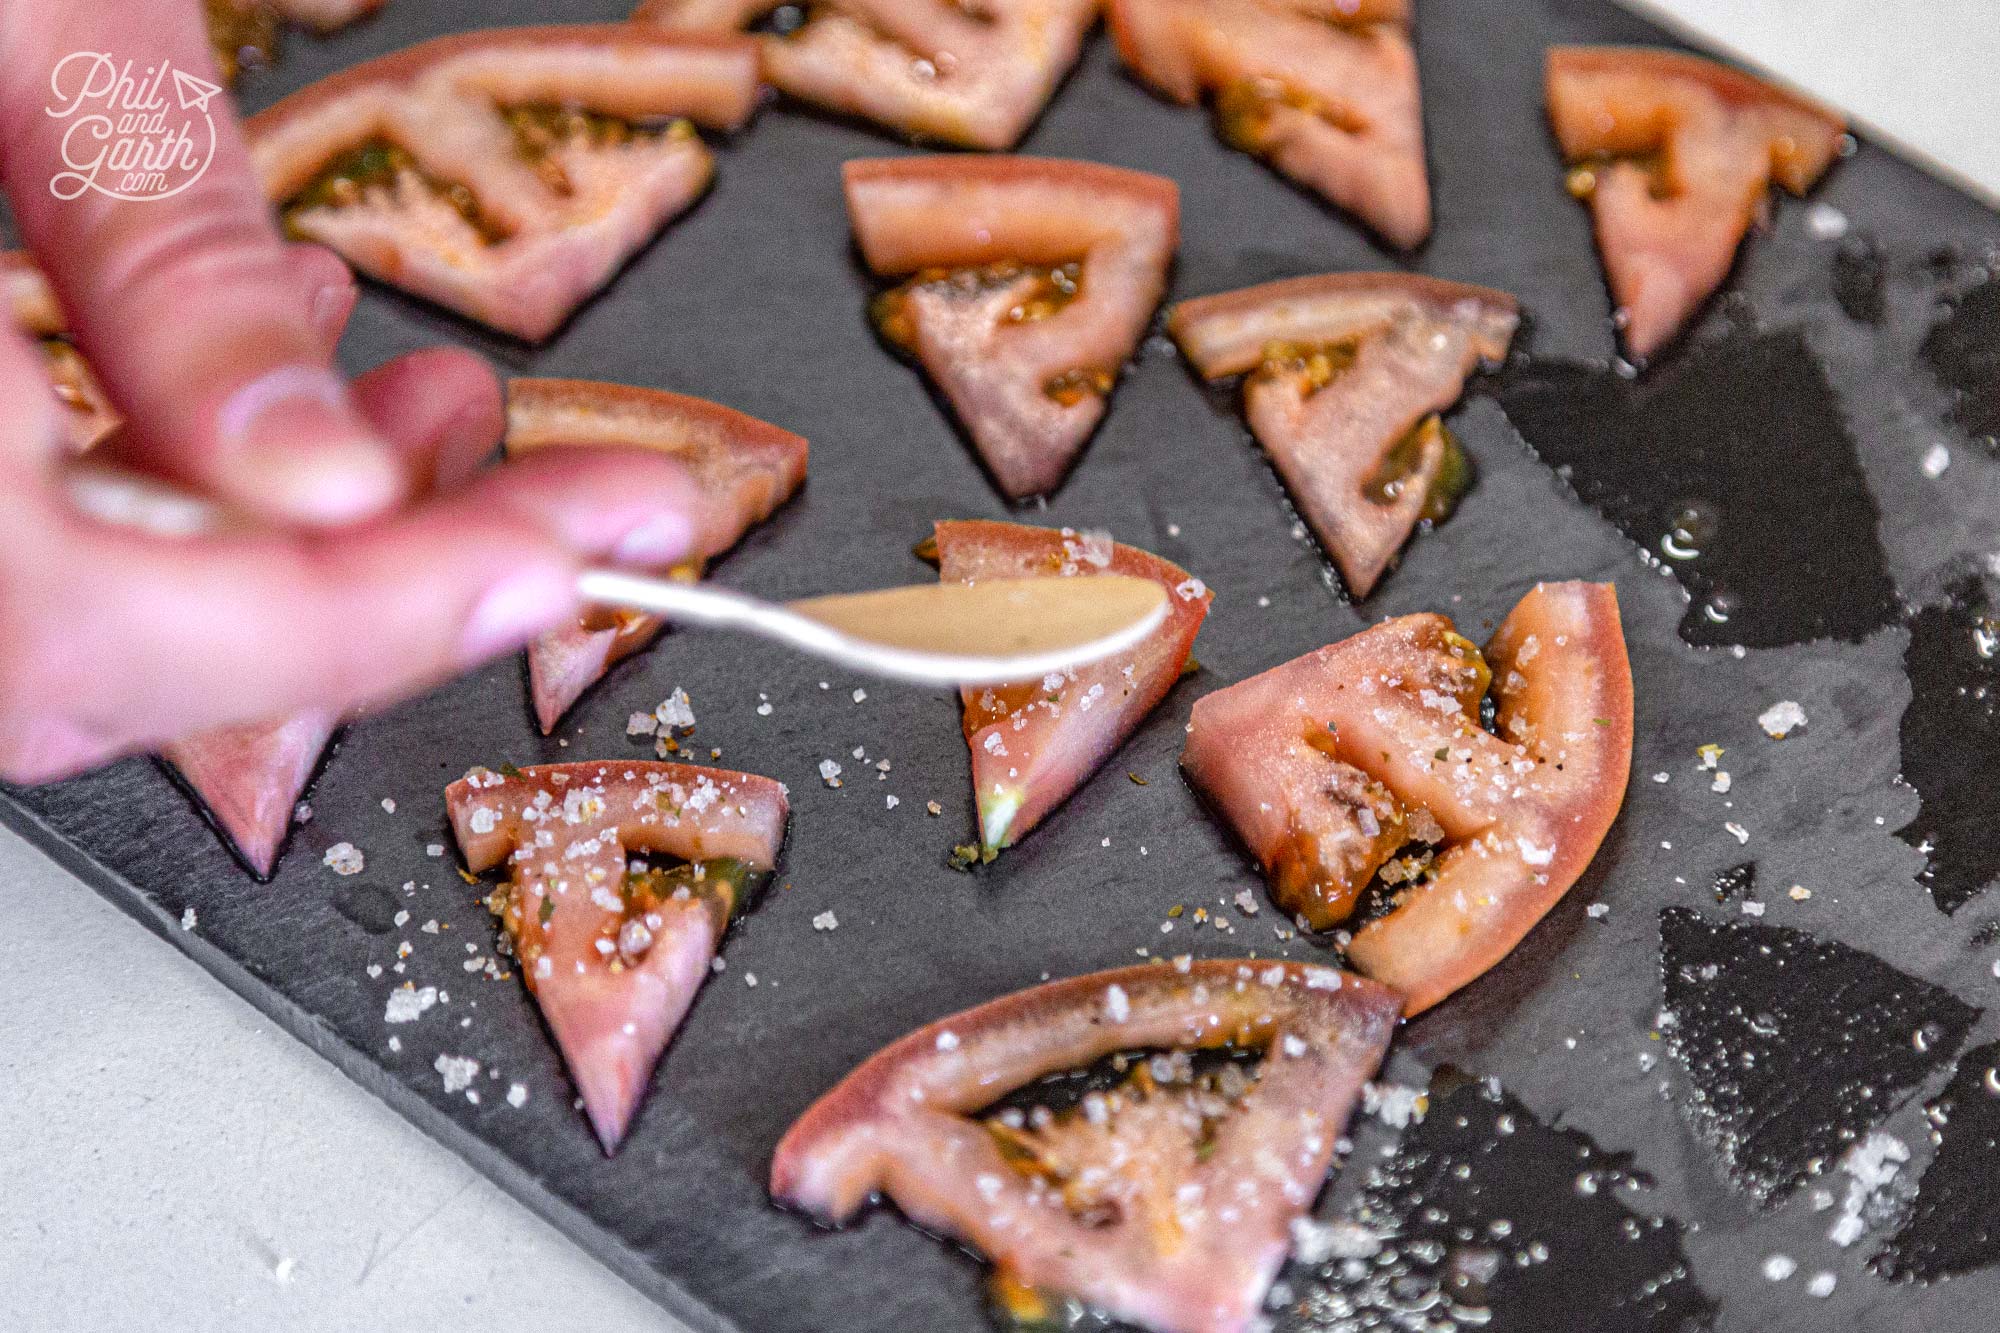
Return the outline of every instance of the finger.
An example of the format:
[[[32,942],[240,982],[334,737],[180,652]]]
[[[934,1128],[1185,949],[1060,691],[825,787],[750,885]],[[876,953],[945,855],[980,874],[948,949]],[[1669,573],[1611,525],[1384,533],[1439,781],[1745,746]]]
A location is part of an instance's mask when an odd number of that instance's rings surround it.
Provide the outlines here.
[[[104,101],[84,96],[97,52],[114,68],[129,60],[136,72],[167,67],[215,78],[199,5],[151,0],[96,0],[91,4],[10,3],[0,7],[0,173],[22,234],[37,256],[108,396],[134,425],[131,440],[152,470],[265,518],[319,524],[346,523],[383,512],[402,498],[404,481],[393,452],[368,430],[333,371],[326,339],[327,309],[317,312],[300,279],[296,255],[279,237],[224,98],[197,115],[167,97],[164,113],[206,149],[212,124],[213,151],[197,175],[181,171],[174,194],[122,199],[88,187],[66,200],[50,188],[58,178],[72,184],[92,140],[65,136]]]
[[[401,456],[413,490],[419,494],[454,490],[466,483],[492,455],[505,429],[505,406],[500,385],[487,365],[472,353],[442,347],[408,354],[355,378],[351,390],[361,414]]]
[[[697,494],[686,473],[662,459],[627,450],[551,450],[493,469],[460,492],[389,520],[332,534],[225,536],[178,542],[143,536],[0,493],[0,517],[36,557],[0,566],[0,661],[0,717],[56,716],[127,750],[214,725],[284,715],[307,705],[349,709],[409,693],[521,644],[578,613],[574,579],[584,559],[604,557],[646,566],[682,559],[692,550]]]

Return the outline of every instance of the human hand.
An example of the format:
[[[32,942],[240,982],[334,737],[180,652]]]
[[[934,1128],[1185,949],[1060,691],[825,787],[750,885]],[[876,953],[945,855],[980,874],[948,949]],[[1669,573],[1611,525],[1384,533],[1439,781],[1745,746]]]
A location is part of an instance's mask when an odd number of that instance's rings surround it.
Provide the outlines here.
[[[417,352],[345,385],[331,366],[331,346],[355,298],[351,276],[330,253],[281,241],[253,176],[239,130],[218,98],[216,153],[200,179],[171,197],[127,202],[88,191],[65,202],[48,189],[61,164],[60,126],[47,115],[53,66],[74,51],[101,51],[214,76],[198,5],[150,0],[20,0],[0,7],[0,187],[65,312],[73,336],[127,425],[92,455],[215,499],[243,521],[227,531],[177,538],[106,524],[78,510],[64,485],[59,408],[47,389],[37,348],[0,327],[0,704],[0,778],[40,782],[213,725],[278,718],[308,706],[345,710],[409,693],[520,644],[578,612],[574,574],[587,559],[659,566],[692,549],[694,492],[683,472],[652,456],[560,449],[480,472],[504,425],[498,385],[479,359],[457,351]]]

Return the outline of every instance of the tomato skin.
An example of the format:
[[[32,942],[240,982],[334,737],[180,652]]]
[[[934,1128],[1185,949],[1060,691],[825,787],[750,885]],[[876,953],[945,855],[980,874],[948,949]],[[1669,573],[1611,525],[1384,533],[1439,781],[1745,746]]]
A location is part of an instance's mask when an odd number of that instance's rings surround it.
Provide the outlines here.
[[[501,773],[476,768],[445,793],[453,831],[468,867],[479,872],[510,863],[509,888],[490,901],[509,935],[520,972],[551,1029],[605,1152],[615,1153],[650,1082],[652,1071],[706,978],[731,914],[742,906],[737,885],[717,871],[716,893],[639,898],[628,876],[628,855],[651,852],[691,863],[737,864],[757,874],[774,867],[789,814],[783,788],[770,778],[688,765],[620,761],[545,765]]]
[[[1184,301],[1171,310],[1167,328],[1200,374],[1210,379],[1249,372],[1244,387],[1246,412],[1254,434],[1272,458],[1300,510],[1355,597],[1369,596],[1439,495],[1453,489],[1452,447],[1431,418],[1457,401],[1475,368],[1504,359],[1519,321],[1517,302],[1505,292],[1409,274],[1336,273],[1290,279]],[[1337,348],[1349,361],[1322,382],[1280,369],[1269,360],[1273,347],[1314,354]],[[1380,494],[1379,477],[1404,441],[1417,444],[1415,465],[1396,481],[1394,495]]]
[[[982,846],[996,851],[1016,842],[1095,773],[1178,681],[1213,596],[1181,568],[1142,550],[1074,533],[989,521],[942,521],[934,528],[942,580],[968,582],[991,577],[1084,576],[1102,572],[1151,579],[1169,592],[1169,617],[1131,652],[1075,669],[1051,689],[1049,680],[994,687],[967,687],[961,691]]]
[[[844,168],[845,193],[857,244],[872,271],[882,278],[925,278],[931,269],[957,274],[1001,263],[1080,266],[1077,295],[1046,317],[1016,317],[1035,279],[963,289],[957,283],[918,281],[901,290],[907,349],[943,394],[1002,492],[1016,500],[1056,489],[1104,415],[1117,374],[1137,346],[1163,294],[1178,235],[1178,187],[1163,177],[1074,160],[959,155],[850,161]]]
[[[1805,194],[1836,158],[1846,126],[1839,116],[1818,104],[1716,62],[1676,52],[1641,47],[1552,47],[1545,64],[1545,94],[1552,128],[1567,161],[1579,164],[1606,157],[1579,177],[1592,208],[1597,239],[1629,353],[1642,360],[1662,348],[1727,276],[1739,243],[1766,211],[1768,187],[1775,182],[1797,196]],[[1628,159],[1656,156],[1657,168],[1648,170]]]
[[[1395,992],[1350,974],[1299,963],[1208,960],[1133,967],[1044,984],[935,1022],[883,1048],[817,1101],[789,1130],[773,1156],[772,1196],[829,1223],[849,1222],[878,1190],[920,1225],[975,1245],[1015,1284],[1068,1295],[1160,1333],[1247,1333],[1260,1317],[1262,1298],[1290,1246],[1289,1225],[1317,1196],[1350,1111],[1386,1049],[1402,1003]],[[1216,1130],[1210,1153],[1183,1173],[1154,1182],[1167,1196],[1191,1200],[1169,1240],[1138,1223],[1091,1224],[1036,1198],[971,1116],[1013,1088],[1122,1050],[1212,1048],[1230,1044],[1264,1051],[1261,1080]]]
[[[1402,616],[1204,698],[1196,704],[1182,767],[1264,866],[1275,866],[1287,852],[1295,818],[1309,816],[1334,758],[1378,781],[1408,807],[1428,810],[1446,839],[1433,880],[1407,890],[1398,906],[1359,929],[1347,953],[1351,966],[1407,995],[1410,1015],[1426,1009],[1497,964],[1582,875],[1615,820],[1629,776],[1633,721],[1632,685],[1614,591],[1609,584],[1541,583],[1518,603],[1487,645],[1498,735],[1477,726],[1477,702],[1454,696],[1448,620],[1431,615]],[[1322,728],[1337,739],[1331,756],[1299,740],[1307,728]]]
[[[803,437],[708,400],[651,389],[589,381],[519,378],[508,383],[506,452],[510,458],[539,448],[572,446],[647,448],[670,456],[687,469],[701,494],[695,552],[682,571],[695,573],[736,544],[749,529],[767,518],[803,485],[810,447]],[[538,638],[528,649],[532,705],[545,735],[610,666],[651,644],[665,624],[659,618],[634,613],[607,627],[590,618]]]

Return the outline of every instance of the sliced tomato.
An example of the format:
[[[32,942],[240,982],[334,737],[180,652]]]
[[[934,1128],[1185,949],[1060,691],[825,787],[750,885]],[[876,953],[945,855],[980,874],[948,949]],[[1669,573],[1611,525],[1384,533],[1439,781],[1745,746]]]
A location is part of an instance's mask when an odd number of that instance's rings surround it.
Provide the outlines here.
[[[1469,466],[1435,416],[1456,401],[1475,367],[1504,358],[1518,322],[1517,302],[1506,293],[1407,274],[1347,273],[1292,279],[1183,302],[1170,314],[1168,327],[1196,369],[1208,379],[1249,372],[1244,399],[1252,429],[1278,468],[1296,502],[1356,597],[1367,597],[1419,522],[1444,516],[1469,481]]]
[[[1085,162],[1027,158],[953,156],[849,161],[844,170],[848,209],[863,256],[876,275],[910,279],[876,301],[877,327],[921,364],[945,395],[1003,492],[1015,499],[1053,490],[1105,413],[1106,397],[1162,297],[1178,235],[1178,188],[1167,178]]]
[[[662,1053],[707,976],[725,927],[774,869],[789,813],[783,787],[771,778],[668,763],[619,761],[549,765],[500,773],[477,767],[446,791],[453,831],[469,868],[478,873],[508,863],[511,882],[488,901],[509,934],[515,957],[572,1074],[590,1120],[607,1154],[616,1151]],[[627,859],[638,853],[670,858],[682,864],[635,873]]]
[[[1011,1286],[1067,1296],[1160,1333],[1245,1333],[1258,1321],[1262,1298],[1289,1248],[1289,1225],[1313,1205],[1361,1086],[1377,1068],[1397,1020],[1401,998],[1382,986],[1336,970],[1290,963],[1185,960],[1100,973],[1042,985],[941,1020],[884,1048],[813,1105],[780,1142],[772,1167],[773,1196],[828,1222],[847,1222],[879,1190],[918,1224],[977,1246]],[[1123,1052],[1230,1048],[1265,1057],[1248,1089],[1195,1106],[1168,1061],[1156,1079],[1141,1058],[1135,1083],[1078,1112],[1020,1128],[981,1111],[1036,1078]]]
[[[809,446],[804,438],[707,400],[656,390],[589,381],[520,378],[509,381],[505,448],[509,457],[550,446],[643,447],[669,455],[689,471],[701,494],[695,557],[670,573],[691,579],[787,500],[804,480]],[[663,628],[662,620],[638,612],[589,612],[572,627],[542,635],[528,648],[533,705],[542,730],[549,733],[574,702],[615,663],[649,645]]]
[[[51,391],[64,409],[61,419],[66,443],[72,452],[82,453],[114,431],[121,421],[84,359],[69,340],[66,321],[43,274],[26,251],[0,252],[0,311],[21,333],[37,342],[43,354],[45,371]]]
[[[313,710],[279,723],[217,728],[165,746],[160,754],[181,775],[233,848],[259,879],[268,879],[293,819],[294,811],[338,722],[334,715]]]
[[[1846,125],[1824,107],[1715,62],[1671,51],[1613,47],[1556,47],[1546,57],[1546,96],[1552,127],[1571,170],[1570,190],[1591,203],[1599,246],[1628,351],[1642,359],[1664,346],[1727,275],[1739,243],[1766,209],[1768,188],[1774,181],[1796,195],[1805,195],[1837,156]]]
[[[1109,573],[1154,580],[1169,592],[1168,619],[1129,652],[1032,681],[962,689],[965,734],[969,747],[982,848],[993,852],[1015,843],[1086,781],[1164,697],[1182,673],[1213,596],[1200,581],[1168,561],[1097,535],[987,521],[944,521],[934,525],[941,580],[959,582],[993,578],[1088,576]]]
[[[500,29],[437,39],[361,65],[290,96],[246,122],[255,169],[293,234],[324,243],[369,275],[531,342],[547,337],[636,250],[707,188],[714,162],[692,127],[737,128],[749,118],[758,97],[757,48],[748,39],[673,34],[629,24]]]
[[[1430,234],[1431,218],[1418,78],[1407,0],[1109,0],[1107,11],[1114,39],[1124,63],[1165,95],[1189,105],[1213,93],[1222,134],[1234,145],[1264,158],[1276,169],[1354,215],[1399,249],[1414,248]]]
[[[1491,968],[1542,918],[1586,868],[1619,812],[1629,772],[1633,722],[1632,685],[1614,590],[1609,584],[1541,583],[1519,602],[1490,641],[1484,658],[1439,615],[1402,616],[1205,697],[1196,703],[1182,760],[1185,772],[1264,866],[1279,905],[1322,929],[1344,918],[1363,887],[1400,848],[1417,841],[1434,845],[1431,871],[1410,875],[1398,906],[1358,930],[1348,951],[1352,965],[1408,996],[1408,1013],[1421,1012]],[[1490,673],[1497,735],[1479,726]]]
[[[791,95],[841,113],[862,116],[906,133],[974,148],[1005,149],[1019,142],[1077,59],[1084,36],[1096,17],[1099,0],[982,0],[975,5],[946,0],[831,0],[813,5],[799,28],[764,40],[764,71],[771,83]],[[645,0],[633,18],[681,31],[728,32],[743,29],[780,5],[783,0]]]

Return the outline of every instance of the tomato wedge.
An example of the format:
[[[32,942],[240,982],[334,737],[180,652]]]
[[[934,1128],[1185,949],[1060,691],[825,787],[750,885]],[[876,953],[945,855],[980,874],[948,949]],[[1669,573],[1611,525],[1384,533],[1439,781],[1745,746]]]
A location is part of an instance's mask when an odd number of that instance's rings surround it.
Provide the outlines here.
[[[1025,134],[1076,60],[1100,0],[981,0],[976,6],[947,0],[832,0],[812,6],[798,28],[762,41],[765,78],[785,93],[840,113],[861,116],[908,134],[973,148],[1007,149]],[[748,27],[785,0],[645,0],[633,19],[681,31],[732,32]]]
[[[1356,597],[1367,597],[1419,522],[1445,517],[1470,481],[1470,465],[1435,415],[1456,401],[1474,368],[1504,358],[1518,323],[1517,302],[1503,292],[1407,274],[1345,273],[1286,280],[1183,302],[1169,316],[1168,327],[1190,361],[1208,380],[1248,372],[1244,393],[1251,429],[1271,456],[1301,510]]]
[[[35,341],[41,349],[49,387],[64,409],[61,418],[65,441],[71,451],[81,453],[114,431],[121,421],[89,367],[69,339],[66,321],[40,269],[25,251],[0,252],[0,311],[23,335]]]
[[[314,709],[278,723],[223,727],[196,734],[162,747],[160,756],[178,773],[238,856],[260,880],[269,878],[289,829],[297,806],[338,724],[337,715]]]
[[[1088,576],[1107,573],[1151,579],[1169,591],[1169,617],[1129,652],[1032,681],[1002,686],[963,687],[964,730],[969,747],[982,850],[993,853],[1016,842],[1085,782],[1164,697],[1180,677],[1213,596],[1199,580],[1159,557],[1112,541],[1107,535],[1051,530],[990,521],[942,521],[934,529],[941,581],[972,582],[985,578]]]
[[[1163,294],[1178,235],[1178,190],[1167,178],[1085,162],[1017,157],[950,156],[849,161],[844,169],[846,196],[857,242],[868,265],[879,276],[909,279],[877,299],[874,316],[883,336],[919,362],[943,392],[1002,491],[1016,500],[1055,489],[1105,412],[1107,397]]]
[[[534,449],[556,446],[616,446],[652,449],[672,457],[690,472],[701,494],[695,557],[670,572],[677,577],[698,578],[708,561],[724,553],[791,496],[804,480],[809,446],[804,438],[707,400],[655,390],[589,381],[519,378],[508,382],[506,453],[511,457]],[[640,613],[591,611],[571,627],[540,636],[528,649],[532,702],[542,731],[549,733],[580,696],[615,663],[649,645],[664,626],[660,619]]]
[[[1193,104],[1206,92],[1213,94],[1221,132],[1232,145],[1264,158],[1277,170],[1352,214],[1397,248],[1412,249],[1429,236],[1431,219],[1417,64],[1411,39],[1409,0],[1108,0],[1107,17],[1122,60],[1148,83],[1177,102]]]
[[[1541,583],[1518,603],[1481,654],[1440,615],[1399,617],[1203,698],[1195,705],[1182,761],[1185,772],[1264,867],[1278,904],[1318,929],[1341,922],[1376,872],[1395,864],[1394,882],[1408,884],[1397,906],[1358,930],[1347,953],[1353,966],[1407,996],[1411,1015],[1424,1010],[1494,966],[1541,919],[1588,866],[1622,805],[1630,763],[1633,722],[1632,685],[1614,589],[1609,584]],[[1489,680],[1496,711],[1496,735],[1478,723]],[[1413,842],[1431,844],[1435,861],[1393,856]]]
[[[1003,1283],[1029,1304],[1040,1294],[1067,1296],[1160,1333],[1244,1333],[1258,1323],[1263,1296],[1289,1249],[1289,1228],[1319,1193],[1350,1111],[1386,1049],[1402,1002],[1386,987],[1332,969],[1289,963],[1186,959],[1055,981],[943,1019],[885,1047],[814,1104],[781,1140],[772,1166],[772,1195],[827,1222],[848,1222],[878,1190],[918,1224],[974,1245],[993,1260]],[[1028,1082],[1118,1053],[1164,1049],[1181,1054],[1139,1058],[1126,1085],[1061,1115],[1024,1119],[981,1111]],[[1186,1052],[1227,1049],[1264,1055],[1255,1078],[1189,1076]]]
[[[788,807],[782,786],[769,778],[663,762],[549,764],[502,774],[476,767],[445,793],[454,833],[469,868],[478,873],[508,862],[511,879],[487,900],[508,933],[525,982],[534,995],[583,1099],[584,1109],[607,1154],[616,1151],[661,1054],[693,1002],[731,917],[744,909],[773,869],[784,835]],[[645,853],[682,863],[634,871],[626,858]]]
[[[1592,207],[1598,243],[1628,352],[1643,359],[1663,347],[1727,276],[1740,241],[1765,212],[1772,182],[1802,197],[1837,157],[1846,126],[1839,116],[1817,104],[1715,62],[1671,51],[1620,47],[1556,47],[1546,57],[1546,95],[1549,115],[1563,154],[1572,165],[1568,187]]]
[[[757,48],[748,39],[678,35],[628,24],[500,29],[441,38],[363,64],[284,99],[245,124],[255,170],[293,235],[327,244],[364,273],[527,341],[546,338],[634,252],[708,187],[714,162],[692,127],[734,129],[747,121],[758,99]]]

